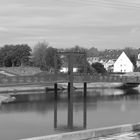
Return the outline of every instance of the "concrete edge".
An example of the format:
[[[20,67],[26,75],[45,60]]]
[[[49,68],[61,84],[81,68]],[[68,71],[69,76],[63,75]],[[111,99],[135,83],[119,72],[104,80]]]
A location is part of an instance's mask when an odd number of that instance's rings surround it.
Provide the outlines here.
[[[140,123],[136,123],[138,124],[129,124],[121,125],[110,127],[101,128],[97,129],[90,129],[78,131],[72,132],[62,133],[60,134],[50,135],[38,137],[29,138],[25,139],[20,139],[23,140],[82,140],[94,138],[106,136],[110,135],[114,135],[115,134],[128,132],[132,131],[136,131],[140,130]]]

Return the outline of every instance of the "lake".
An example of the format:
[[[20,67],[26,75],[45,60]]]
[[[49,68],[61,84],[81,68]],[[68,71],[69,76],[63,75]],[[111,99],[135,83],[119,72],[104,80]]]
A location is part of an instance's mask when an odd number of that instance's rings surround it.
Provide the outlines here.
[[[54,99],[54,93],[52,92],[45,93],[35,94],[15,95],[16,99],[13,103],[2,104],[0,107],[0,140],[13,140],[32,137],[39,136],[47,135],[65,132],[70,131],[74,131],[84,129],[97,128],[117,125],[140,122],[140,89],[131,89],[127,90],[111,89],[89,89],[87,92],[87,96],[85,100],[83,97],[83,90],[75,91],[73,97],[73,102],[70,102],[67,97],[67,91],[59,92],[57,100]]]

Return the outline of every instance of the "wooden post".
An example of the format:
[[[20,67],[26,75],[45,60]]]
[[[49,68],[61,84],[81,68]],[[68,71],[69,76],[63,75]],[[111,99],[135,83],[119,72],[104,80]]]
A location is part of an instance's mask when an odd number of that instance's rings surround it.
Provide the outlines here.
[[[87,57],[85,53],[84,58],[84,80],[86,80],[87,68]]]
[[[70,82],[68,82],[68,99],[70,99]]]
[[[87,90],[87,83],[86,79],[87,71],[87,58],[85,53],[84,58],[84,98],[86,98]]]
[[[73,96],[73,58],[71,57],[74,57],[70,54],[68,57],[68,70],[69,80],[68,85],[68,89],[70,96],[69,94],[68,99],[72,100]]]
[[[73,127],[73,61],[71,53],[68,57],[68,73],[69,77],[68,88],[68,126],[71,130]]]
[[[87,72],[87,57],[85,53],[84,58],[84,96],[83,97],[84,101],[83,99],[84,104],[83,109],[83,127],[86,128],[87,124],[87,108],[86,104],[87,96],[87,83],[86,79],[88,78],[86,78]]]
[[[54,94],[56,100],[57,98],[57,54],[55,52],[54,57],[54,68],[55,66],[54,73],[54,82],[55,80],[54,85],[54,92],[55,96]]]
[[[54,83],[54,99],[57,100],[57,89],[58,91],[57,87],[57,83]]]
[[[88,83],[84,82],[84,98],[86,98],[87,94],[87,84]]]
[[[54,69],[55,67],[54,72],[54,82],[55,80],[54,85],[54,128],[57,128],[57,93],[58,95],[57,90],[58,90],[57,85],[57,56],[56,55],[58,54],[55,54],[54,57]]]
[[[87,64],[86,55],[84,51],[83,53],[77,52],[60,52],[61,54],[65,54],[68,58],[68,78],[69,76],[68,81],[68,114],[67,119],[68,117],[67,124],[68,128],[73,129],[73,89],[74,91],[73,86],[74,79],[73,70],[73,57],[76,55],[84,55],[84,82],[83,80],[84,86],[84,95],[83,100],[84,98],[83,114],[83,125],[85,129],[86,127],[86,104],[87,88],[87,82],[86,78],[87,70]],[[55,82],[54,86],[55,90],[55,97],[56,101],[55,101],[57,104],[57,61],[55,61]],[[54,126],[57,127],[57,111],[55,111],[55,116],[54,120],[55,120]],[[57,105],[56,108],[55,110],[57,110]],[[55,56],[56,58],[56,55]]]

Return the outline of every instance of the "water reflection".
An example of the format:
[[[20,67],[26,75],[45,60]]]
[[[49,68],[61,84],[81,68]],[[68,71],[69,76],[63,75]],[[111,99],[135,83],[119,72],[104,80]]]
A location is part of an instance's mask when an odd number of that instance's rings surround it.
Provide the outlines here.
[[[139,90],[135,89],[128,90],[110,89],[96,89],[87,91],[87,96],[84,98],[82,89],[73,93],[73,100],[68,100],[67,92],[62,92],[58,93],[57,99],[54,99],[54,93],[40,94],[20,95],[16,95],[16,101],[12,103],[8,104],[3,104],[0,108],[0,139],[5,140],[10,140],[19,139],[27,137],[37,136],[58,133],[62,131],[69,131],[82,129],[89,128],[96,128],[122,124],[127,123],[134,123],[140,121],[140,94]]]
[[[88,90],[88,94],[87,96],[83,96],[83,94],[81,94],[81,91],[77,91],[75,95],[74,94],[74,102],[73,101],[73,100],[68,100],[67,104],[68,106],[67,124],[67,125],[62,126],[61,123],[58,127],[58,122],[59,122],[57,114],[58,112],[58,106],[57,108],[58,99],[56,98],[54,102],[54,128],[58,130],[62,130],[67,129],[76,130],[76,128],[79,129],[85,129],[87,126],[87,108],[90,109],[90,107],[95,110],[97,110],[99,102],[103,101],[104,102],[108,101],[110,102],[114,102],[118,100],[118,101],[122,100],[123,101],[121,105],[120,103],[120,109],[122,112],[126,111],[127,107],[126,106],[125,101],[129,100],[133,100],[139,101],[140,99],[139,91],[136,89],[117,90],[111,89],[109,90],[107,89],[98,89],[94,90],[94,94],[93,95],[93,90]],[[73,121],[73,104],[75,102],[77,103],[83,101],[83,125],[82,127],[74,126]],[[91,105],[90,103],[92,103],[92,107]],[[110,107],[112,107],[111,105]],[[81,106],[80,107],[81,109]]]
[[[85,95],[83,98],[83,126],[75,126],[73,123],[73,111],[74,113],[73,108],[73,103],[74,103],[72,99],[71,101],[68,97],[67,100],[67,108],[68,106],[67,112],[68,110],[67,117],[67,124],[63,125],[60,124],[59,126],[58,123],[59,119],[58,121],[58,114],[57,116],[58,110],[58,98],[55,98],[54,103],[54,128],[58,130],[74,130],[85,129],[87,124],[87,105],[86,107],[87,103],[87,98]]]
[[[33,111],[41,113],[45,113],[53,108],[55,109],[53,110],[57,110],[58,103],[62,103],[65,105],[61,106],[62,109],[67,107],[65,106],[68,106],[68,112],[72,112],[69,110],[74,108],[70,107],[72,106],[72,104],[76,102],[77,103],[77,107],[80,106],[81,109],[81,104],[78,104],[79,103],[83,103],[83,111],[86,105],[90,107],[92,105],[90,104],[91,102],[93,106],[94,104],[94,109],[97,109],[97,104],[102,101],[108,101],[110,102],[124,100],[135,100],[139,101],[140,100],[140,96],[139,91],[135,89],[123,90],[119,90],[109,89],[111,90],[105,89],[98,89],[94,90],[88,90],[86,98],[83,98],[83,94],[82,91],[76,91],[76,93],[74,95],[74,99],[73,101],[67,100],[67,93],[65,92],[63,93],[59,93],[57,99],[54,100],[54,98],[53,94],[40,94],[20,95],[16,95],[16,101],[15,101],[12,103],[7,104],[3,104],[0,108],[0,113],[4,111],[5,112],[9,113],[14,111],[15,112],[28,112]],[[53,106],[54,103],[54,108]],[[112,95],[111,93],[112,91]]]
[[[140,96],[139,91],[135,89],[123,90],[119,90],[109,89],[111,90],[105,89],[97,89],[95,90],[88,90],[86,99],[85,97],[84,99],[83,96],[82,91],[76,91],[76,93],[74,95],[74,99],[73,101],[67,100],[67,94],[66,92],[58,94],[58,98],[54,100],[53,95],[53,94],[39,94],[33,95],[35,94],[25,95],[16,95],[16,101],[15,101],[12,103],[7,104],[3,104],[0,109],[0,111],[11,112],[13,111],[18,112],[23,112],[36,111],[40,113],[46,112],[47,110],[51,110],[53,107],[53,102],[55,107],[54,107],[57,111],[57,104],[58,102],[65,103],[65,105],[63,106],[61,106],[61,108],[65,108],[67,105],[69,111],[72,107],[70,106],[74,103],[72,102],[81,103],[82,101],[85,107],[87,103],[88,106],[90,106],[90,101],[93,105],[94,103],[94,108],[97,109],[97,106],[98,102],[103,101],[111,101],[111,102],[119,100],[135,100],[139,101],[140,100]],[[79,103],[80,106],[81,108],[81,106]]]

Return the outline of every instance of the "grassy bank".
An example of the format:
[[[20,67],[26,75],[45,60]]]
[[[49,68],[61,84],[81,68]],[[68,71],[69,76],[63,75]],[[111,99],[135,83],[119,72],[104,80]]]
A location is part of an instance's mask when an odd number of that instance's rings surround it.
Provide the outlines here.
[[[34,75],[38,73],[42,72],[39,68],[35,67],[1,67],[0,70],[3,71],[4,71],[11,74],[24,76],[27,75]]]

